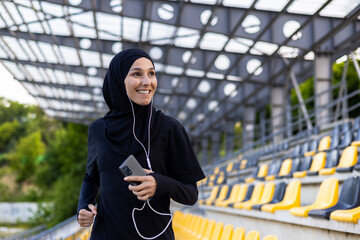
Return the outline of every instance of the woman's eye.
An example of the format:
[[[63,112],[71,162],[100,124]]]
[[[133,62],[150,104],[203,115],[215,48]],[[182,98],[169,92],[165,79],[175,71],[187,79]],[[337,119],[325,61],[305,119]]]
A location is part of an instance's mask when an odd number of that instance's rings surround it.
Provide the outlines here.
[[[155,72],[150,72],[149,75],[151,76],[155,76]]]
[[[133,76],[140,76],[140,73],[139,72],[135,72],[134,71]]]

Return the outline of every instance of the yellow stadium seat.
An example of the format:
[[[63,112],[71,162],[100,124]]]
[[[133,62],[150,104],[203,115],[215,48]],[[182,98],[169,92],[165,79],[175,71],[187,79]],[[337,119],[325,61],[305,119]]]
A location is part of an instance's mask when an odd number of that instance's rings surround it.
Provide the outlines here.
[[[245,169],[248,161],[247,159],[243,159],[242,161],[241,159],[240,165],[240,169]]]
[[[320,152],[326,150],[330,147],[331,143],[331,137],[329,136],[324,136],[320,141],[318,147],[318,151]]]
[[[307,171],[299,171],[294,173],[293,176],[297,178],[300,178],[305,177],[307,172],[315,172],[319,171],[319,170],[324,168],[326,161],[326,153],[324,152],[318,152],[313,158],[312,163],[309,170]]]
[[[243,202],[238,202],[233,205],[234,209],[235,208],[241,209],[244,204],[251,203],[255,203],[259,201],[261,197],[263,191],[264,185],[265,184],[261,182],[255,185],[255,186],[252,194],[250,200]]]
[[[337,221],[349,222],[356,223],[354,224],[358,223],[358,219],[360,218],[360,206],[355,208],[346,210],[337,210],[333,212],[330,214],[330,218]]]
[[[252,231],[248,232],[245,238],[245,240],[259,240],[260,238],[260,233],[257,231]]]
[[[190,239],[200,238],[204,236],[205,230],[207,226],[209,220],[206,218],[202,218],[200,222],[200,224],[195,233],[192,234],[191,238],[187,238]]]
[[[215,224],[216,224],[215,220],[210,220],[207,225],[205,231],[203,238],[196,238],[196,240],[205,240],[205,239],[209,240],[212,235],[212,234],[214,230]]]
[[[215,200],[218,195],[219,191],[219,186],[214,186],[212,189],[212,190],[208,198],[204,199],[201,199],[197,202],[200,204],[205,204],[207,200]]]
[[[300,207],[296,207],[289,210],[289,212],[293,215],[301,217],[307,217],[310,210],[317,209],[323,209],[334,206],[337,203],[338,199],[338,179],[334,178],[328,178],[321,183],[316,199],[314,203],[310,205]]]
[[[245,238],[245,229],[242,227],[237,227],[234,231],[231,239],[228,240],[244,240]]]
[[[268,235],[264,237],[263,240],[278,240],[278,237],[274,235]]]
[[[219,200],[220,201],[224,200],[227,194],[229,187],[228,185],[225,185],[221,187],[220,192],[218,195],[218,197],[214,199],[207,199],[205,202],[206,205],[210,205],[214,202]]]
[[[236,201],[236,198],[241,187],[239,184],[236,184],[232,187],[230,195],[228,199],[220,200],[216,200],[214,205],[217,206],[219,206],[226,207],[228,204]]]
[[[230,240],[233,234],[233,225],[229,224],[227,225],[223,228],[223,230],[221,236],[219,239],[220,240]]]
[[[292,164],[292,159],[287,159],[285,160],[284,160],[281,166],[280,170],[278,174],[279,177],[285,176],[289,174],[291,170]],[[269,181],[270,180],[274,180],[276,177],[276,175],[270,175],[265,177],[265,180]]]
[[[264,164],[260,166],[257,176],[259,178],[265,177],[267,175],[268,169],[268,164]],[[256,179],[252,177],[248,177],[250,178],[246,178],[245,181],[246,183],[250,183],[254,181]]]
[[[273,213],[278,210],[286,210],[291,209],[291,208],[300,206],[300,198],[301,182],[298,180],[292,180],[288,185],[286,189],[284,197],[282,201],[278,203],[270,204],[266,204],[261,207],[261,210]]]
[[[233,170],[234,162],[230,162],[227,166],[226,168],[226,172],[228,172],[228,173],[232,171]]]
[[[188,240],[194,238],[202,220],[202,217],[195,215],[194,215],[193,219],[192,224],[188,226],[189,227],[185,229],[185,231],[178,232],[177,237],[177,239],[182,240]]]
[[[220,169],[220,167],[218,166],[214,168],[213,174],[216,175],[219,173]]]
[[[242,184],[241,186],[240,184],[240,189],[239,189],[235,198],[234,201],[224,202],[218,205],[225,207],[229,205],[230,204],[234,204],[238,202],[242,202],[245,198],[248,190],[248,185],[246,184]]]
[[[249,202],[242,204],[241,208],[244,209],[251,210],[251,208],[253,205],[269,203],[272,200],[275,188],[275,184],[274,182],[270,182],[265,185],[263,191],[259,200],[260,201],[254,202]]]
[[[345,148],[342,154],[337,167],[329,168],[325,168],[320,170],[319,173],[321,175],[329,175],[334,174],[337,168],[348,168],[353,166],[357,163],[358,153],[357,147],[353,146],[348,146],[350,147]]]
[[[224,224],[221,222],[217,222],[215,225],[213,232],[211,236],[210,240],[219,240],[219,239],[221,236],[223,229]]]

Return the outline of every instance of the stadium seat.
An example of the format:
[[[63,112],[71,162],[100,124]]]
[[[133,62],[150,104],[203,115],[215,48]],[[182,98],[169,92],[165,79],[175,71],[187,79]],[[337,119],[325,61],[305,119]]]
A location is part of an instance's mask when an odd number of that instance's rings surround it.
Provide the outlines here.
[[[300,170],[301,158],[297,157],[297,158],[292,159],[291,164],[291,169],[289,173],[285,175],[281,176],[277,176],[276,178],[291,178],[293,175],[293,173],[299,170]],[[310,157],[305,157],[308,159],[309,159],[310,162]],[[310,167],[310,163],[309,162],[309,167],[307,169]]]
[[[250,199],[247,201],[235,203],[233,206],[235,208],[241,209],[243,204],[251,203],[255,203],[259,201],[261,197],[263,191],[264,185],[264,183],[259,182],[261,183],[256,184],[254,188],[253,192]]]
[[[231,162],[227,164],[226,168],[226,172],[228,173],[232,172],[233,168],[234,168],[235,164],[234,162]]]
[[[336,149],[334,149],[329,152],[327,152],[326,161],[325,167],[312,175],[322,174],[320,172],[324,173],[328,171],[329,172],[333,171],[331,170],[332,168],[335,173],[335,167],[338,165],[339,161],[339,151]],[[311,175],[309,172],[308,175]]]
[[[226,183],[226,175],[225,171],[220,171],[217,175],[217,176],[214,181],[216,185],[221,185]]]
[[[206,205],[211,205],[216,201],[220,200],[221,201],[225,199],[227,195],[229,188],[229,186],[227,185],[223,185],[220,190],[220,192],[216,198],[214,199],[207,199],[205,202]]]
[[[340,160],[337,166],[335,167],[329,168],[325,168],[321,170],[320,169],[320,174],[323,175],[327,175],[334,174],[336,170],[336,172],[348,172],[352,171],[354,167],[357,162],[358,156],[358,152],[357,147],[353,146],[348,146],[350,147],[345,148],[341,156]]]
[[[360,116],[356,118],[355,118],[352,130],[354,132],[359,129],[360,129]]]
[[[199,216],[190,214],[189,223],[185,226],[181,228],[177,229],[176,233],[177,237],[177,239],[181,240],[182,239],[189,239],[195,231],[198,224],[199,222],[200,224],[201,217]]]
[[[210,195],[206,198],[205,199],[201,199],[197,202],[200,204],[205,204],[207,200],[211,200],[212,201],[216,199],[219,193],[219,186],[214,186],[211,191]]]
[[[281,168],[282,164],[281,160],[274,160],[270,165],[269,170],[267,176],[264,177],[258,180],[268,180],[266,181],[274,180],[276,176],[279,172]]]
[[[229,203],[228,206],[231,207],[236,203],[248,201],[251,197],[253,192],[254,186],[255,185],[249,184],[251,185],[242,184],[248,187],[242,187],[239,192],[235,202]]]
[[[215,206],[221,206],[226,207],[229,203],[237,201],[236,200],[236,198],[241,187],[241,185],[240,184],[236,184],[232,186],[231,191],[231,193],[229,189],[230,194],[229,197],[223,200],[216,200],[214,203]],[[245,186],[247,185],[245,184],[241,184]]]
[[[360,154],[358,154],[358,159],[357,163],[354,167],[355,172],[356,171],[360,171]]]
[[[240,161],[240,168],[239,166],[240,170],[241,170],[246,168],[248,160],[246,159],[244,159]]]
[[[278,174],[270,175],[266,176],[265,180],[269,181],[270,180],[274,180],[276,178],[280,178],[289,174],[291,170],[292,166],[292,159],[287,159],[282,162],[281,167]]]
[[[266,184],[265,185],[262,194],[258,201],[248,202],[241,205],[241,208],[244,209],[251,210],[252,206],[255,205],[261,205],[267,203],[269,203],[272,199],[274,194],[275,184],[274,182],[270,182]]]
[[[278,237],[274,235],[268,235],[264,237],[263,240],[278,240]]]
[[[332,207],[324,209],[311,210],[308,214],[309,216],[313,217],[317,217],[329,219],[330,217],[331,212],[335,211],[336,210],[340,210],[351,209],[359,206],[360,204],[360,177],[356,176],[358,177],[351,177],[345,180],[343,184],[337,204]]]
[[[335,205],[338,200],[338,179],[334,178],[328,178],[321,183],[316,199],[314,203],[306,206],[296,207],[289,210],[289,212],[293,215],[301,217],[306,217],[308,216],[308,212],[314,209],[323,209],[328,208]]]
[[[257,166],[252,170],[252,172],[249,177],[245,177],[245,178],[239,180],[239,182],[249,182],[249,183],[254,181],[258,174],[259,170],[259,168],[261,167]]]
[[[260,240],[260,233],[257,231],[251,231],[247,233],[245,239],[246,240]]]
[[[220,172],[220,167],[218,166],[214,168],[213,174],[216,175]]]
[[[200,224],[195,233],[191,236],[191,239],[195,239],[198,238],[202,239],[203,235],[204,237],[205,231],[205,230],[209,221],[207,218],[202,218]],[[190,239],[190,238],[186,238],[189,239]]]
[[[270,202],[262,204],[253,205],[252,208],[253,209],[258,210],[260,211],[262,206],[266,204],[270,204],[277,203],[283,200],[285,191],[286,189],[286,184],[284,182],[280,182],[275,185],[275,188],[272,200]]]
[[[210,222],[209,220],[205,230],[203,238],[197,238],[197,240],[210,239],[210,237],[211,237],[214,230],[215,224],[216,224],[215,220],[210,220]]]
[[[267,175],[268,171],[268,164],[264,164],[260,166],[257,174],[255,178],[253,177],[246,178],[245,181],[246,183],[250,183],[254,181],[255,179],[259,179],[263,178]]]
[[[333,142],[331,137],[329,136],[325,136],[323,137],[322,137],[320,141],[319,142],[319,143],[317,151],[320,152],[324,151],[330,148],[330,147]]]
[[[221,236],[223,229],[224,224],[221,222],[217,222],[215,225],[214,229],[211,235],[210,240],[219,240],[219,239]]]
[[[360,146],[360,128],[355,131],[355,135],[353,140],[351,144],[351,145],[356,146]]]
[[[300,198],[301,182],[298,180],[293,180],[287,186],[283,200],[277,203],[270,204],[266,204],[261,207],[261,210],[273,213],[278,210],[286,210],[291,209],[291,208],[300,206]]]
[[[351,145],[351,144],[353,140],[353,134],[351,130],[349,130],[343,133],[342,134],[340,138],[340,142],[338,146],[335,148],[339,149],[343,149],[350,145]]]
[[[302,157],[300,160],[299,166],[297,171],[292,174],[293,178],[296,172],[305,172],[305,176],[306,175],[306,171],[308,171],[312,163],[312,157],[310,156],[306,157]]]
[[[300,144],[297,144],[293,149],[292,157],[296,158],[300,156],[301,146]]]
[[[313,157],[311,165],[309,170],[304,170],[295,172],[293,175],[293,176],[297,178],[301,178],[306,176],[308,172],[317,172],[321,169],[324,168],[326,159],[326,153],[324,152],[320,152],[313,156]],[[305,157],[304,160],[306,159]]]
[[[341,127],[341,133],[343,133],[351,130],[352,128],[352,122],[348,121],[348,122],[343,123]]]
[[[337,210],[333,212],[330,214],[330,218],[337,221],[350,222],[354,223],[358,223],[358,219],[360,218],[360,205],[359,207],[347,210]]]
[[[232,238],[229,240],[244,240],[245,236],[245,229],[243,227],[239,227],[235,229],[233,233]]]
[[[221,236],[219,239],[220,240],[230,240],[231,236],[232,238],[233,232],[233,225],[229,224],[227,225],[223,228],[223,230]]]

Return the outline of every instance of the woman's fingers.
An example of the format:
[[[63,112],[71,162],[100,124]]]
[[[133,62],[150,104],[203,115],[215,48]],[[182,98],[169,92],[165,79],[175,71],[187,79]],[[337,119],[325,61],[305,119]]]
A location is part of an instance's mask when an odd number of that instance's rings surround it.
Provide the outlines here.
[[[125,181],[135,181],[140,182],[142,183],[136,186],[129,185],[129,190],[133,192],[133,194],[137,196],[139,200],[146,200],[154,195],[156,190],[156,181],[154,177],[149,175],[147,176],[133,176],[127,177],[126,176]]]
[[[89,205],[89,209],[91,209],[91,211],[85,210],[87,209],[82,209],[79,211],[78,220],[80,226],[83,227],[90,227],[93,222],[94,217],[96,214],[96,207],[94,205],[90,204]],[[95,215],[94,213],[95,211]],[[91,205],[93,206],[90,206]]]

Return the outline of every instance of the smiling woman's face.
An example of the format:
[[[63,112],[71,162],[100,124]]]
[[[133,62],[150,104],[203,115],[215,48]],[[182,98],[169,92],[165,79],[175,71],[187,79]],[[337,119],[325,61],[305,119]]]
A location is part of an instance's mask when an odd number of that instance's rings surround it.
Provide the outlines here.
[[[143,57],[136,60],[131,67],[124,81],[126,91],[131,100],[137,104],[143,106],[145,106],[149,104],[155,92],[157,85],[157,79],[156,79],[154,66],[150,60],[144,57]]]

